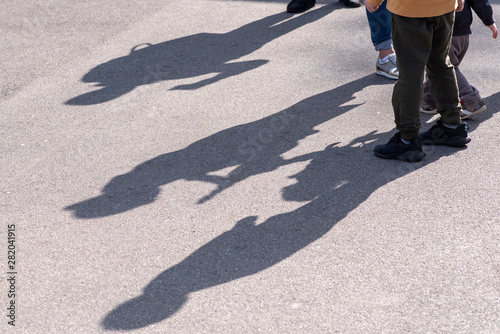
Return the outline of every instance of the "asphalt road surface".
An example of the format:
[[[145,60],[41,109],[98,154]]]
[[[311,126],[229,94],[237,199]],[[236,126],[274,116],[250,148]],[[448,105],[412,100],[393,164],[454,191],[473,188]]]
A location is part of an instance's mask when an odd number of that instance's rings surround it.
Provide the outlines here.
[[[0,332],[36,334],[69,333],[353,333],[453,333],[500,334],[500,136],[500,41],[492,39],[490,30],[475,16],[470,49],[460,69],[481,93],[488,109],[469,121],[471,141],[467,148],[425,147],[426,158],[417,164],[379,159],[372,154],[375,145],[385,142],[395,133],[390,99],[394,81],[374,75],[376,54],[372,46],[364,7],[349,9],[335,1],[321,1],[307,13],[293,15],[285,12],[287,1],[174,0],[106,1],[3,1],[0,5],[0,176]],[[429,128],[435,119],[423,115],[423,130]],[[500,18],[500,1],[493,0],[494,13]]]

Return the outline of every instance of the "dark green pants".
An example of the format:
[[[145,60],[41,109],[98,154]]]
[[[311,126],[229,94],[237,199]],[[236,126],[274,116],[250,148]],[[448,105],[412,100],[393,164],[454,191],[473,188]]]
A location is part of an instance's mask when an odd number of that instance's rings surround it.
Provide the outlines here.
[[[437,103],[437,110],[443,122],[449,124],[460,124],[460,105],[458,87],[453,66],[450,62],[448,54],[452,35],[455,11],[440,16],[428,18],[410,18],[392,14],[392,36],[394,47],[397,57],[397,65],[399,72],[399,78],[395,84],[392,99],[395,117],[396,128],[400,131],[403,139],[411,140],[417,137],[421,126],[419,109],[422,102],[424,73],[427,65],[427,73],[431,83],[431,95]]]

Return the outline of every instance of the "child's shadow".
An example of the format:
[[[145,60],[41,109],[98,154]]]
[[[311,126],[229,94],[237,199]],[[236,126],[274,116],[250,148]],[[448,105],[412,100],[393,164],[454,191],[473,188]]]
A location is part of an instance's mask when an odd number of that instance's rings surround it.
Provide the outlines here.
[[[237,222],[233,229],[222,234],[194,252],[178,264],[170,268],[152,280],[144,289],[141,295],[120,305],[108,314],[101,323],[104,328],[110,330],[128,330],[141,328],[168,318],[180,309],[187,301],[190,293],[218,285],[260,272],[282,261],[320,238],[331,230],[333,226],[362,203],[378,188],[438,159],[437,155],[418,163],[408,164],[398,161],[388,161],[375,158],[372,153],[375,140],[387,138],[387,134],[370,133],[362,138],[358,138],[346,146],[330,145],[323,150],[285,161],[284,164],[311,160],[306,169],[292,177],[298,182],[283,189],[282,194],[285,201],[309,201],[305,205],[294,211],[274,216],[258,225],[255,224],[257,217],[251,216],[244,218]]]
[[[213,184],[216,189],[197,200],[201,204],[246,178],[275,170],[286,163],[281,155],[297,146],[299,141],[317,132],[315,127],[336,117],[354,108],[355,104],[343,105],[353,100],[355,93],[372,84],[384,84],[388,82],[370,75],[304,100],[286,109],[257,121],[228,128],[196,142],[181,150],[167,153],[138,165],[128,173],[114,177],[104,188],[101,195],[72,205],[66,208],[80,218],[94,218],[118,214],[154,202],[160,191],[162,186],[181,179],[186,180],[207,182]],[[233,168],[226,176],[214,175],[213,173],[228,168]]]
[[[406,163],[398,161],[378,159],[373,156],[373,147],[380,142],[385,142],[390,135],[371,132],[344,146],[333,144],[320,151],[289,159],[280,158],[279,166],[298,162],[309,161],[307,168],[292,177],[298,182],[282,189],[282,198],[287,201],[303,201],[308,202],[296,210],[271,217],[259,225],[255,224],[257,217],[251,216],[239,220],[234,227],[195,251],[181,262],[165,271],[151,281],[144,289],[141,295],[123,303],[106,315],[102,322],[104,328],[110,330],[130,330],[144,327],[167,319],[180,309],[188,300],[189,294],[260,272],[284,260],[322,237],[379,188],[457,151],[453,148],[443,147],[434,147],[426,149],[433,154],[428,154],[424,160],[416,163]],[[498,106],[499,94],[484,100],[494,108]],[[296,126],[303,125],[299,122]]]
[[[95,67],[82,78],[82,82],[93,83],[100,88],[73,98],[65,103],[69,105],[90,105],[106,102],[122,96],[139,86],[167,80],[172,80],[197,77],[202,75],[215,74],[213,77],[189,84],[178,86],[171,89],[196,89],[259,67],[267,63],[265,59],[242,61],[235,61],[257,50],[267,43],[304,25],[320,19],[339,7],[331,5],[326,5],[298,16],[292,16],[285,12],[275,14],[243,26],[237,29],[224,34],[214,33],[201,33],[176,39],[153,45],[147,43],[132,48],[129,55],[112,60]]]

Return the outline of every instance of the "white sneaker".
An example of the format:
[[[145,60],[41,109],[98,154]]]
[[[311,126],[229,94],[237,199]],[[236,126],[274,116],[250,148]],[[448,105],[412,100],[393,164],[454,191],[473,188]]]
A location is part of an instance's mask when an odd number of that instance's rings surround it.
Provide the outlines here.
[[[399,76],[399,72],[396,65],[396,54],[394,53],[390,55],[389,55],[387,60],[383,62],[382,62],[380,58],[377,59],[376,66],[376,74],[390,79],[397,80]]]
[[[481,101],[474,106],[466,106],[462,104],[462,110],[460,114],[462,119],[466,119],[478,114],[486,110],[487,108],[484,102],[482,101]]]

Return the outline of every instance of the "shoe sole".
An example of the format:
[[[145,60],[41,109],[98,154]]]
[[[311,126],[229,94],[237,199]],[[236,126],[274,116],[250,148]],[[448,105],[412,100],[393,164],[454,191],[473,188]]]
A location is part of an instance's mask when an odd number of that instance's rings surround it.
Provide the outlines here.
[[[462,120],[467,119],[484,111],[487,109],[486,105],[483,105],[481,108],[473,112],[470,112],[466,110],[462,110],[461,117]]]
[[[416,162],[420,161],[426,156],[425,152],[416,152],[412,151],[406,152],[402,154],[382,154],[375,151],[375,155],[381,158],[388,159],[395,159],[408,162]]]
[[[423,145],[441,145],[455,147],[463,147],[467,145],[471,140],[470,136],[465,138],[464,137],[460,137],[456,136],[458,137],[453,137],[441,143],[442,142],[437,142],[431,139],[420,139]]]
[[[393,80],[397,80],[398,78],[399,77],[395,76],[388,74],[388,73],[377,69],[376,72],[377,75],[385,77]]]
[[[437,114],[437,109],[427,110],[426,110],[422,108],[421,107],[419,111],[422,113],[428,114],[429,115],[433,115]]]

